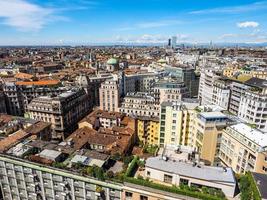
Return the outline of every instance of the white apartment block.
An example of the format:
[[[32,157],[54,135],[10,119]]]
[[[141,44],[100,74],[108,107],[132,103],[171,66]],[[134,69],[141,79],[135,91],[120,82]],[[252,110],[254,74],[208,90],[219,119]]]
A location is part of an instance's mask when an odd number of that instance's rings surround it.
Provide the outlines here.
[[[240,104],[238,112],[238,116],[242,119],[247,122],[255,125],[255,127],[264,132],[267,133],[267,94],[256,92],[250,91],[252,90],[247,90],[241,97]]]
[[[201,72],[199,87],[199,91],[198,96],[200,100],[202,106],[203,105],[208,105],[213,104],[212,98],[213,96],[214,88],[213,90],[215,80],[219,79],[220,76],[216,75],[215,72],[210,69],[203,69]]]
[[[229,87],[225,81],[221,80],[215,80],[213,85],[212,98],[212,103],[213,105],[217,105],[221,107],[226,110],[228,110],[229,105],[230,97],[231,92]]]

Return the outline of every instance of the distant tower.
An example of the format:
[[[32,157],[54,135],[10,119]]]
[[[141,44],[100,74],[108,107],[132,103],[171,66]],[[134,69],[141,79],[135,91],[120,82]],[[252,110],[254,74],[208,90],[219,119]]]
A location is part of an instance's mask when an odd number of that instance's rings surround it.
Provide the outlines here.
[[[213,43],[211,39],[210,44],[210,49],[213,49]]]
[[[172,36],[171,45],[171,46],[173,49],[176,48],[177,37],[176,36]]]
[[[171,47],[171,39],[168,39],[168,47]]]

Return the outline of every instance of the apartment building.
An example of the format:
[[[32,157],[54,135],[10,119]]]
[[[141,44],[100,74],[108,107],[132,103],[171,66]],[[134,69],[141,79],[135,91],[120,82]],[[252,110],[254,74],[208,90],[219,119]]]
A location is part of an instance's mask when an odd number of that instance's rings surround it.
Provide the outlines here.
[[[146,145],[150,145],[155,146],[153,145],[158,145],[159,137],[158,138],[159,128],[159,118],[153,117],[155,118],[147,117],[138,117],[137,122],[137,133],[138,141],[143,144]]]
[[[199,104],[195,102],[164,102],[161,104],[160,115],[159,140],[159,146],[165,146],[169,144],[174,145],[183,144],[187,144],[190,137],[189,134],[189,128],[190,120],[193,116],[193,111]]]
[[[91,108],[88,96],[83,89],[74,88],[55,97],[47,96],[41,96],[34,99],[31,102],[28,106],[27,109],[29,117],[36,120],[40,120],[46,122],[52,123],[53,135],[54,138],[63,138],[73,131],[77,126],[77,122],[87,115]]]
[[[197,113],[195,118],[191,124],[191,128],[190,133],[191,139],[188,143],[189,146],[194,147],[196,148],[200,155],[200,159],[206,164],[211,165],[215,165],[219,162],[218,157],[219,150],[221,141],[221,137],[223,130],[227,125],[228,120],[227,116],[222,113],[217,111],[211,111],[207,112],[201,112]]]
[[[143,71],[139,69],[133,70],[135,69],[126,69],[125,72],[125,94],[135,92],[150,92],[154,84],[163,74],[159,72],[151,72]]]
[[[263,68],[262,68],[247,70],[242,69],[239,67],[230,66],[226,68],[223,71],[223,75],[229,77],[233,77],[237,74],[245,74],[255,78],[265,79],[266,81],[267,77],[267,70],[266,70]]]
[[[200,78],[199,87],[198,98],[200,99],[201,105],[208,105],[212,104],[213,88],[213,87],[215,80],[219,79],[220,77],[216,72],[210,69],[202,69]]]
[[[188,67],[166,67],[166,71],[170,73],[171,76],[176,77],[179,81],[184,82],[185,85],[188,89],[190,97],[197,97],[198,93],[199,83],[199,76],[195,74],[195,69],[191,67],[187,66]]]
[[[119,110],[122,113],[124,113],[130,116],[143,117],[158,117],[159,115],[159,109],[160,105],[157,103],[155,98],[151,95],[147,93],[143,92],[137,92],[135,93],[126,93],[128,94],[124,97],[120,107]]]
[[[238,112],[238,116],[242,119],[248,123],[254,124],[256,128],[264,132],[267,132],[267,81],[261,79],[253,78],[247,81],[246,80],[246,84],[251,86],[253,87],[245,91],[241,96],[239,108]]]
[[[0,113],[6,113],[6,106],[4,93],[0,91]]]
[[[65,87],[59,87],[61,86],[60,81],[56,80],[42,80],[38,81],[31,81],[9,82],[4,82],[3,85],[3,90],[6,100],[7,113],[11,115],[17,115],[21,116],[25,113],[27,106],[32,100],[32,99],[37,97],[40,96],[53,95],[57,95],[67,90],[67,88]]]
[[[219,151],[219,157],[221,161],[225,166],[232,167],[235,173],[245,173],[246,171],[250,171],[259,173],[263,173],[267,174],[267,135],[262,132],[247,125],[243,123],[238,124],[234,125],[228,127],[222,132],[221,143]]]
[[[180,82],[174,79],[172,79],[166,78],[168,79],[163,79],[155,83],[153,87],[153,92],[152,92],[157,102],[161,104],[163,102],[169,102],[183,100],[181,99],[186,98],[190,97],[190,94],[188,89],[185,85],[184,82]]]
[[[231,93],[229,105],[229,111],[234,114],[237,115],[238,115],[239,109],[241,98],[244,92],[250,88],[250,86],[246,85],[243,83],[239,81],[233,81],[230,86],[231,90]]]
[[[104,200],[120,200],[122,196],[122,185],[115,183],[101,181],[88,177],[82,176],[76,173],[61,169],[49,167],[49,166],[32,162],[11,156],[0,154],[0,183],[1,183],[4,200],[45,200],[87,200],[91,199]]]
[[[89,96],[91,104],[94,106],[98,106],[100,105],[99,100],[99,88],[101,87],[101,83],[102,83],[106,80],[111,78],[113,77],[109,74],[98,74],[94,76],[90,76],[82,75],[76,77],[76,83],[79,87],[83,87]]]
[[[217,105],[221,107],[226,110],[228,110],[229,106],[230,98],[231,94],[230,85],[230,81],[221,79],[217,79],[219,80],[215,80],[213,85],[212,98],[211,102],[213,105]]]
[[[122,120],[124,119],[125,115],[118,112],[108,112],[97,109],[95,110],[85,117],[79,122],[79,128],[87,127],[98,130],[98,129],[102,127],[105,128],[111,128],[115,126],[121,126],[122,124]]]
[[[100,109],[102,110],[114,112],[118,112],[119,110],[120,99],[123,94],[122,89],[121,81],[117,78],[112,78],[114,79],[109,79],[102,83],[100,88],[99,91],[99,95]]]

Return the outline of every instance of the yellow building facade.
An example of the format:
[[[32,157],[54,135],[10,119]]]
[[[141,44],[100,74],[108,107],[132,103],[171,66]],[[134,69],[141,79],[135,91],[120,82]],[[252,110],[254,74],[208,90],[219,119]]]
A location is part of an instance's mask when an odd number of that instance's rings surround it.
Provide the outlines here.
[[[158,145],[158,140],[159,120],[158,118],[140,117],[137,120],[137,129],[138,141],[143,144],[150,145]]]

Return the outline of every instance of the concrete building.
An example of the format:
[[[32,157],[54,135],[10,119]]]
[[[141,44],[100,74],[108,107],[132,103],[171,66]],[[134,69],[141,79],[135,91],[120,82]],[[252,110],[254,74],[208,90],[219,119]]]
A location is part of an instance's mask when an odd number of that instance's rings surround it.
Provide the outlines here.
[[[179,81],[184,82],[185,86],[187,87],[189,91],[190,97],[197,97],[198,93],[199,85],[199,77],[200,76],[196,75],[195,70],[194,68],[187,66],[189,67],[166,67],[166,69],[165,70],[173,77],[177,78]]]
[[[206,187],[215,189],[220,190],[228,197],[234,197],[236,188],[236,182],[234,174],[231,168],[215,167],[206,166],[201,164],[194,161],[196,159],[193,153],[183,153],[183,147],[178,146],[178,150],[176,152],[175,150],[171,151],[170,149],[164,150],[162,154],[156,157],[151,157],[146,160],[145,169],[145,177],[151,179],[149,180],[160,182],[169,185],[174,185],[178,186],[182,184],[190,186],[194,186],[198,188]]]
[[[159,118],[142,117],[138,117],[137,122],[137,131],[138,141],[143,144],[146,145],[150,145],[155,146],[153,145],[158,145],[158,141],[159,139],[158,135],[159,131]]]
[[[233,81],[230,86],[231,92],[230,100],[229,105],[229,111],[232,113],[236,115],[238,115],[239,109],[241,98],[241,97],[246,90],[250,88],[250,86],[244,84],[244,83],[237,81]]]
[[[160,104],[163,102],[169,102],[182,100],[184,98],[188,98],[190,95],[188,89],[183,82],[180,82],[176,80],[172,79],[163,79],[155,83],[155,84],[153,88],[153,94],[156,99],[156,102],[159,102]]]
[[[77,128],[77,122],[87,115],[91,108],[88,96],[83,89],[74,89],[63,93],[55,97],[47,96],[41,96],[34,99],[30,103],[27,108],[30,118],[47,122],[52,123],[53,135],[54,138],[63,138]]]
[[[118,112],[119,110],[119,108],[120,100],[123,94],[123,88],[122,81],[118,79],[120,78],[114,77],[114,78],[106,80],[106,81],[102,83],[100,89],[99,88],[99,93],[100,109],[105,111]]]
[[[98,74],[94,76],[91,76],[81,75],[76,78],[76,83],[79,87],[83,87],[89,96],[90,101],[93,106],[98,106],[100,105],[99,100],[99,90],[101,86],[101,82],[102,83],[106,80],[111,78],[113,77],[109,74]]]
[[[171,144],[171,145],[188,144],[188,140],[189,140],[191,136],[189,136],[189,125],[194,115],[194,110],[199,104],[195,102],[190,103],[182,102],[164,102],[161,104],[160,117],[159,140],[159,146],[165,146]]]
[[[212,111],[208,112],[201,112],[197,114],[191,125],[190,136],[191,134],[191,141],[189,142],[189,146],[194,147],[196,148],[200,155],[200,159],[206,164],[211,165],[215,165],[219,163],[218,157],[219,155],[219,150],[221,141],[221,137],[223,130],[227,125],[228,120],[227,116],[220,112]]]
[[[17,199],[26,200],[30,199],[33,200],[58,200],[62,199],[69,200],[84,200],[95,199],[120,200],[122,197],[122,185],[114,183],[107,183],[88,177],[82,176],[76,173],[61,169],[53,168],[46,165],[39,164],[10,156],[1,154],[0,159],[0,183],[1,183],[4,200],[19,200]]]
[[[21,116],[25,113],[27,105],[31,102],[32,99],[37,97],[40,96],[53,95],[57,95],[67,90],[67,88],[65,87],[60,87],[61,85],[59,81],[57,80],[44,80],[40,81],[33,81],[11,82],[5,82],[3,85],[3,90],[6,99],[7,113],[11,115],[17,115]]]
[[[119,110],[122,113],[124,113],[130,116],[141,117],[158,117],[159,115],[159,104],[157,103],[155,98],[151,95],[147,93],[143,92],[139,92],[135,93],[126,93],[128,94],[124,97],[120,107]]]
[[[162,75],[162,73],[156,72],[144,72],[140,70],[125,70],[125,79],[124,88],[125,94],[135,92],[150,92],[154,84]]]
[[[254,124],[256,128],[266,133],[267,131],[267,81],[261,79],[253,78],[245,82],[247,85],[254,86],[241,94],[241,96],[239,108],[238,113],[238,117],[242,119],[248,123]]]
[[[203,69],[201,72],[200,80],[199,85],[199,89],[198,98],[200,99],[201,105],[211,105],[212,103],[213,90],[213,86],[215,81],[216,80],[220,78],[220,76],[216,74],[216,72],[210,69]]]
[[[175,49],[176,48],[177,38],[176,36],[172,36],[171,41],[171,48]]]
[[[249,171],[267,174],[267,135],[258,130],[251,127],[242,123],[241,123],[227,127],[222,133],[221,142],[219,153],[219,157],[222,163],[226,166],[231,167],[237,173],[244,173],[247,171]]]
[[[7,113],[6,108],[5,98],[4,93],[0,91],[0,113]]]
[[[228,110],[229,106],[230,99],[231,93],[229,82],[230,81],[219,79],[214,81],[212,95],[212,102],[210,102],[214,105],[217,105],[225,109],[226,110]]]

